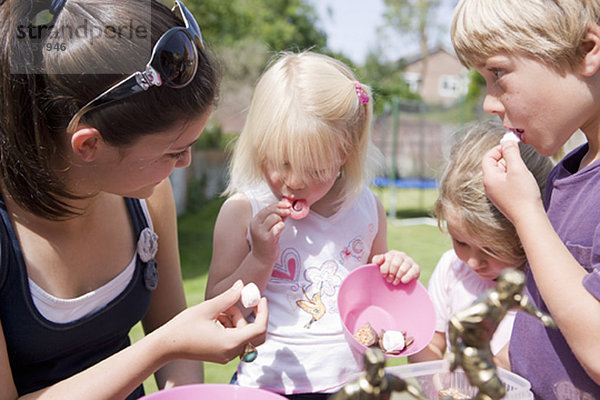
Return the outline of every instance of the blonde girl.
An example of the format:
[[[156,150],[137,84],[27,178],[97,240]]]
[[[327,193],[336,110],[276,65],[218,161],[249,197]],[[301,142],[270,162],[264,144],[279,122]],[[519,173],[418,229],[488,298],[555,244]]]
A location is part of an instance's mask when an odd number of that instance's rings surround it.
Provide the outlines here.
[[[412,362],[442,359],[450,347],[447,335],[448,323],[453,314],[466,308],[483,292],[496,285],[496,279],[505,268],[524,268],[526,258],[515,228],[507,218],[494,207],[485,194],[481,164],[483,155],[500,142],[506,130],[496,122],[489,121],[475,124],[465,129],[464,136],[454,146],[440,182],[440,193],[434,207],[439,226],[451,236],[453,248],[442,255],[428,283],[428,290],[436,309],[437,319],[435,336],[425,349],[408,358]],[[522,157],[538,183],[539,191],[543,193],[546,179],[552,167],[552,161],[538,154],[533,147],[521,144],[520,148]],[[499,366],[508,367],[507,355],[501,352],[508,343],[516,311],[509,311],[496,330],[491,341],[491,349]]]
[[[370,262],[379,264],[383,279],[398,284],[419,277],[419,267],[405,253],[387,250],[386,215],[380,202],[366,185],[372,172],[376,154],[370,136],[372,105],[369,88],[357,81],[348,67],[333,58],[312,52],[282,53],[262,76],[256,87],[245,126],[233,150],[227,200],[220,211],[215,228],[213,256],[207,286],[207,297],[215,296],[237,279],[255,282],[269,302],[270,316],[267,342],[258,348],[258,356],[253,363],[239,363],[238,376],[240,385],[261,387],[293,397],[322,399],[338,388],[353,374],[360,370],[359,363],[344,340],[335,299],[342,280],[354,268]],[[295,219],[295,204],[302,204],[310,210],[303,219]]]

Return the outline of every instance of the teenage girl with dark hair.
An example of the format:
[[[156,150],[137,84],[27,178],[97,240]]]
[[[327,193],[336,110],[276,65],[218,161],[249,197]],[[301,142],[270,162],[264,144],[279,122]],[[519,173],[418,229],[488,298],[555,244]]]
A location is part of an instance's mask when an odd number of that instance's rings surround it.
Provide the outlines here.
[[[248,325],[234,305],[239,299],[242,285],[240,281],[222,295],[186,310],[178,252],[175,208],[168,177],[174,168],[189,166],[191,148],[205,126],[217,94],[218,78],[214,64],[204,47],[198,24],[179,0],[172,10],[155,1],[86,0],[13,0],[0,3],[0,218],[0,399],[32,398],[111,399],[142,397],[142,382],[154,372],[159,388],[202,381],[202,361],[225,363],[240,354],[248,341],[256,345],[263,342],[268,318],[265,299],[257,305],[255,322]],[[130,346],[128,332],[141,319],[147,336]],[[147,41],[140,40],[143,28],[121,36],[113,27],[142,27],[149,24]],[[41,15],[49,11],[53,17],[46,30],[33,29]],[[44,32],[42,39],[30,34]]]

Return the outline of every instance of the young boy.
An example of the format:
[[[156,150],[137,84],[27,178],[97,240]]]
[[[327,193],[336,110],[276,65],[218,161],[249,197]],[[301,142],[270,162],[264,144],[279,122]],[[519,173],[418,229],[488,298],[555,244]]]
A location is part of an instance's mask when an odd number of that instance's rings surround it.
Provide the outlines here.
[[[487,195],[515,226],[528,259],[528,292],[538,308],[551,314],[559,329],[547,329],[537,320],[523,313],[517,314],[509,348],[510,363],[513,371],[529,380],[536,397],[546,399],[596,399],[600,398],[600,260],[600,207],[596,204],[600,198],[600,97],[600,0],[461,0],[457,5],[452,25],[452,39],[457,53],[464,65],[476,68],[486,79],[487,91],[483,107],[486,112],[499,116],[505,128],[516,130],[523,142],[533,145],[542,156],[554,154],[578,128],[582,130],[589,142],[567,155],[553,170],[546,186],[545,201],[541,199],[537,185],[522,161],[516,143],[508,141],[488,152],[482,162]]]

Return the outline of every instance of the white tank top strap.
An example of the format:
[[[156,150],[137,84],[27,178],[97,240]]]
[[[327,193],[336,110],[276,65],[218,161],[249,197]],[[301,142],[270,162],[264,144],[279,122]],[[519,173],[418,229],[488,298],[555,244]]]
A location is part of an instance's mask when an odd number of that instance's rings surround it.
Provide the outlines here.
[[[76,298],[65,299],[56,297],[48,293],[29,278],[29,286],[33,301],[37,309],[43,317],[52,322],[59,323],[68,323],[79,319],[97,311],[105,306],[117,297],[129,284],[134,274],[137,260],[137,252],[134,252],[131,260],[121,273],[101,287],[84,294]],[[140,203],[149,228],[153,231],[153,226],[147,206],[146,201],[142,199]]]

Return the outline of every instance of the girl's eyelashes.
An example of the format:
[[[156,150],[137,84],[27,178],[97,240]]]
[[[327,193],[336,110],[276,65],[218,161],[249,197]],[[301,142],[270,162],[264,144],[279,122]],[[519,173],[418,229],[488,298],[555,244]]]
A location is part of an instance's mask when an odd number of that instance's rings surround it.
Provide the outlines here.
[[[186,149],[180,152],[168,154],[169,157],[177,160],[180,159],[186,155],[189,150],[190,149]]]
[[[467,246],[468,245],[464,242],[458,241],[460,240],[453,239],[454,243],[458,246],[461,247]]]
[[[333,176],[337,174],[337,173],[331,170],[327,169],[322,169],[318,170],[313,170],[309,171],[307,175],[312,179],[322,181],[330,179]]]
[[[296,170],[289,162],[285,162],[280,164],[271,163],[267,163],[268,168],[278,172],[279,174],[284,175],[288,174],[292,172],[297,173],[303,180],[308,181],[325,181],[329,179],[333,176],[337,176],[339,169],[326,168],[314,169],[308,169],[300,171]]]

